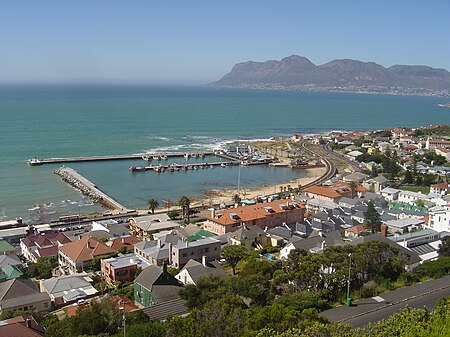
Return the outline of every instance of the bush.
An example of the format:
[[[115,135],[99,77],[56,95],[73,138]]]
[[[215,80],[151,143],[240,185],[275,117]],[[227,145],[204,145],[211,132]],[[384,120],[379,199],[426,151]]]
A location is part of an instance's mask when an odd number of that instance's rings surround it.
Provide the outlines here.
[[[400,275],[398,279],[401,282],[406,286],[408,286],[416,283],[420,281],[420,279],[419,275],[414,273],[409,272],[405,272],[401,274]]]
[[[415,273],[421,277],[439,278],[445,275],[450,275],[450,257],[441,257],[434,261],[425,262],[414,269],[414,273]]]

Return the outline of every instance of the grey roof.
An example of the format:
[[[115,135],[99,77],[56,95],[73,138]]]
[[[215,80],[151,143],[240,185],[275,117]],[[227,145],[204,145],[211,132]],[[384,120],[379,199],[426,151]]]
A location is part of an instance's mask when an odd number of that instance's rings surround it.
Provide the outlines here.
[[[311,217],[314,219],[318,219],[320,221],[324,221],[328,220],[329,216],[326,212],[318,212],[314,214]]]
[[[354,198],[354,199],[346,197],[342,197],[339,201],[339,205],[346,204],[350,205],[355,206],[359,203],[360,203],[360,199],[358,198]]]
[[[233,238],[240,241],[248,240],[252,241],[256,238],[265,236],[265,233],[260,227],[256,226],[241,226],[240,228],[235,231],[234,232]]]
[[[34,303],[42,301],[50,300],[49,294],[40,292],[35,285],[31,280],[27,279],[16,278],[9,280],[0,283],[0,307],[4,309],[16,307]]]
[[[393,220],[385,222],[389,229],[389,227],[401,228],[405,228],[411,226],[420,225],[424,224],[424,221],[422,220],[415,219],[411,218],[408,218],[404,219]]]
[[[8,255],[0,255],[0,268],[1,268],[8,265],[22,266],[22,263],[19,257],[15,254],[10,254]]]
[[[201,277],[216,277],[220,279],[225,279],[227,276],[223,269],[217,261],[208,262],[205,267],[202,263],[192,259],[190,259],[180,272],[180,273],[185,270],[187,271],[195,284]]]
[[[165,320],[169,316],[177,316],[184,315],[188,313],[188,309],[185,304],[185,301],[180,298],[176,299],[157,304],[153,306],[143,309],[142,312],[146,315],[152,320]]]
[[[322,246],[322,242],[325,242],[325,247],[336,245],[343,245],[346,243],[342,239],[341,235],[340,235],[339,231],[331,231],[331,232],[320,235],[315,236],[293,242],[294,247],[298,249],[298,248],[303,249],[308,251],[313,248],[319,248]]]
[[[198,246],[199,247],[213,243],[218,242],[220,243],[220,241],[215,238],[207,237],[209,238],[204,238],[196,241],[188,242],[178,242],[178,244],[173,247],[175,247],[180,250],[185,248],[194,247]]]
[[[349,174],[344,177],[344,180],[347,181],[352,181],[356,182],[361,181],[367,178],[369,176],[363,173],[358,172],[354,172],[354,173]]]
[[[434,252],[436,251],[436,249],[428,243],[426,243],[424,244],[410,248],[412,252],[417,253],[417,254],[422,255]]]
[[[153,287],[156,285],[162,286],[163,285],[170,285],[179,286],[180,284],[178,280],[174,277],[166,272],[164,272],[162,268],[154,265],[150,265],[150,266],[144,269],[138,276],[134,282],[137,283],[149,290],[153,292]]]
[[[97,290],[92,286],[90,282],[93,281],[85,274],[73,274],[71,275],[63,276],[49,279],[42,281],[42,287],[47,293],[51,295],[55,298],[63,297],[67,301],[75,300],[76,299],[85,297],[89,295],[97,293]]]

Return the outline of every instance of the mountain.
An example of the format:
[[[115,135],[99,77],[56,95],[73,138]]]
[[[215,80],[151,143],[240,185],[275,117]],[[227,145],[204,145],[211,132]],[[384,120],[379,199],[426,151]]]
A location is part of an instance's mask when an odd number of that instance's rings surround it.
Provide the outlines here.
[[[438,93],[446,95],[450,93],[450,73],[444,69],[438,69],[426,66],[418,66],[396,65],[386,68],[376,63],[347,59],[334,60],[322,65],[317,66],[305,57],[293,55],[279,61],[273,60],[262,62],[255,62],[251,61],[236,64],[229,73],[224,76],[218,81],[210,84],[214,86],[231,87],[280,88],[307,90],[370,91],[389,91],[409,93],[422,93],[429,94]]]

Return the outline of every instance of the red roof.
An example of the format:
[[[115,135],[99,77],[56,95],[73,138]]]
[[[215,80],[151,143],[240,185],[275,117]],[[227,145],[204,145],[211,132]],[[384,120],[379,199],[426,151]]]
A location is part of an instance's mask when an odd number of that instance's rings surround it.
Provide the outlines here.
[[[26,237],[21,240],[27,247],[37,246],[41,248],[45,247],[54,246],[58,246],[58,244],[64,244],[72,242],[66,235],[60,232],[54,233],[48,233],[35,236],[30,236]]]
[[[317,186],[312,186],[305,189],[305,192],[313,194],[320,195],[332,198],[337,198],[341,196],[338,192],[332,189],[327,187]]]
[[[111,254],[116,252],[115,250],[94,238],[86,237],[81,239],[64,245],[59,248],[62,252],[68,256],[71,260],[75,262],[88,261],[92,259],[97,256]]]
[[[447,189],[449,188],[449,184],[447,183],[442,182],[442,183],[435,184],[431,185],[432,188],[439,189]]]
[[[242,222],[255,220],[264,218],[273,214],[289,212],[296,209],[303,209],[306,207],[301,203],[285,199],[287,200],[277,200],[265,203],[258,203],[254,205],[250,205],[218,211],[216,212],[215,217],[207,216],[208,220],[225,225],[230,225]]]
[[[124,246],[128,247],[128,250],[134,250],[134,245],[137,243],[141,242],[141,240],[134,236],[125,236],[127,237],[116,238],[113,240],[112,241],[111,248],[117,251],[122,247]]]

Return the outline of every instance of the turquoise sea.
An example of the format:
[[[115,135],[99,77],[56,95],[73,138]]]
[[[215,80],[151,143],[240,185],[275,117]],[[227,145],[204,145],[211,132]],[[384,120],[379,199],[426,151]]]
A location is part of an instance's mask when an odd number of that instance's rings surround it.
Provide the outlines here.
[[[450,110],[437,105],[448,100],[434,97],[391,96],[228,89],[197,87],[109,85],[38,85],[4,86],[0,87],[0,221],[20,216],[26,219],[35,216],[34,205],[45,205],[37,215],[51,217],[59,215],[91,212],[99,209],[51,172],[59,165],[30,167],[24,161],[35,156],[40,158],[139,153],[147,151],[170,151],[211,150],[234,140],[263,139],[300,133],[306,134],[337,130],[367,130],[398,126],[412,127],[440,123],[450,124]],[[157,174],[151,172],[132,174],[127,170],[130,165],[143,165],[142,160],[70,164],[76,169],[124,205],[134,208],[145,207],[146,201],[152,197],[162,200],[176,200],[181,195],[202,196],[202,190],[232,188],[237,182],[237,167]],[[250,188],[264,184],[285,181],[306,173],[286,169],[263,167],[243,168],[241,175],[241,186]]]

